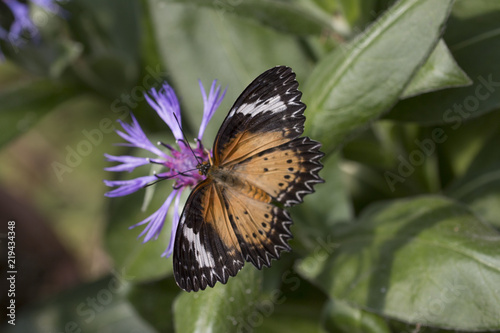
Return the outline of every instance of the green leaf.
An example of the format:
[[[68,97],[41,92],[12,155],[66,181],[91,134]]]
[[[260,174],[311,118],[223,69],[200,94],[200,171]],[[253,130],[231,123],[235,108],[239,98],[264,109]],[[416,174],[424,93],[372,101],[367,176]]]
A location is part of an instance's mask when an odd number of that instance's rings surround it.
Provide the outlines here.
[[[220,16],[215,10],[155,1],[151,0],[149,4],[154,27],[157,34],[157,44],[167,71],[169,84],[173,85],[182,104],[183,114],[183,121],[191,125],[191,133],[196,133],[202,118],[203,102],[198,85],[200,79],[207,90],[216,78],[223,89],[227,87],[227,94],[207,129],[203,141],[208,148],[214,139],[219,126],[237,97],[250,82],[267,69],[279,65],[287,65],[293,68],[299,78],[305,77],[312,66],[312,62],[296,38],[230,15]]]
[[[324,325],[328,330],[330,332],[361,333],[392,333],[384,318],[352,306],[345,302],[336,300],[331,300],[327,305],[324,311]]]
[[[331,229],[337,223],[352,219],[353,215],[353,211],[346,186],[343,182],[344,176],[339,167],[340,159],[339,154],[333,154],[321,160],[324,166],[321,175],[325,182],[324,184],[318,184],[315,188],[315,193],[310,197],[306,197],[304,204],[298,206],[291,209],[294,225],[294,237],[300,241],[307,248],[313,248],[315,244],[314,240],[321,237]]]
[[[192,0],[187,1],[179,0],[163,0],[169,3],[176,3],[191,4],[211,8],[216,10],[221,19],[224,19],[226,15],[235,15],[241,18],[255,20],[264,25],[270,26],[276,30],[297,35],[318,35],[327,31],[335,31],[331,19],[325,12],[313,7],[313,3],[306,4],[295,2],[289,2],[266,0],[232,1]]]
[[[131,286],[127,293],[127,298],[141,317],[142,317],[159,332],[174,332],[173,313],[173,303],[176,296],[181,292],[182,292],[175,282],[173,278],[171,278],[145,284],[136,284]]]
[[[17,64],[27,70],[37,75],[41,75],[53,78],[57,78],[61,76],[64,71],[78,58],[82,52],[82,48],[80,44],[67,40],[53,40],[53,41],[37,44],[30,43],[9,54],[9,58],[13,60]]]
[[[468,76],[461,69],[457,64],[443,40],[441,39],[434,50],[429,57],[426,62],[419,70],[404,91],[401,96],[402,99],[407,98],[424,93],[452,87],[466,86],[472,84],[472,82]]]
[[[323,143],[325,151],[330,152],[337,148],[341,142],[389,109],[397,100],[406,86],[420,66],[428,57],[439,40],[443,26],[448,16],[452,1],[412,0],[403,0],[393,6],[358,38],[346,47],[338,49],[320,61],[310,76],[304,88],[304,99],[308,107],[309,134]]]
[[[498,157],[498,148],[500,144],[500,132],[497,131],[495,134],[482,148],[472,160],[472,162],[464,175],[446,191],[451,197],[466,203],[480,216],[493,225],[500,227],[500,160]]]
[[[0,101],[1,109],[0,113],[2,120],[0,123],[0,147],[7,143],[16,136],[25,132],[47,113],[53,110],[75,95],[77,91],[77,86],[66,82],[44,79],[27,79],[17,75],[13,80],[9,80],[4,84],[9,86],[0,90]]]
[[[467,87],[450,89],[429,93],[400,101],[386,117],[394,120],[418,122],[422,124],[451,124],[473,118],[496,109],[500,106],[500,65],[498,61],[500,57],[500,31],[497,24],[500,19],[500,2],[488,0],[458,0],[455,4],[444,35],[444,39],[458,65],[475,83]]]
[[[139,64],[141,29],[141,3],[133,0],[111,0],[107,1],[89,0],[75,0],[67,2],[66,7],[69,12],[78,14],[72,15],[68,23],[71,31],[82,45],[85,51],[82,57],[76,62],[72,68],[79,77],[95,90],[101,93],[114,98],[124,91],[130,91],[137,80],[140,71]]]
[[[206,290],[192,293],[182,292],[176,300],[174,304],[174,313],[175,327],[177,332],[227,332],[247,330],[248,320],[254,313],[256,303],[261,294],[262,272],[257,269],[248,263],[236,276],[229,279],[226,285],[217,282],[214,288],[207,288]]]
[[[356,307],[406,322],[468,331],[473,330],[492,330],[500,328],[499,307],[499,290],[496,285],[500,278],[500,234],[485,224],[467,209],[454,201],[438,196],[424,196],[372,205],[364,212],[356,223],[332,230],[332,241],[336,242],[337,248],[334,254],[322,260],[308,261],[306,268],[302,263],[297,266],[301,275],[311,280],[332,297],[348,302]]]
[[[270,306],[267,310],[264,305],[261,305],[260,313],[261,315],[251,319],[255,320],[255,324],[256,332],[263,333],[288,332],[322,333],[327,332],[321,327],[319,316],[321,312],[320,304],[317,299],[304,302],[304,300],[296,300],[290,301],[288,299],[284,305],[278,304],[274,306]],[[261,323],[260,317],[265,317],[261,325],[256,325]]]

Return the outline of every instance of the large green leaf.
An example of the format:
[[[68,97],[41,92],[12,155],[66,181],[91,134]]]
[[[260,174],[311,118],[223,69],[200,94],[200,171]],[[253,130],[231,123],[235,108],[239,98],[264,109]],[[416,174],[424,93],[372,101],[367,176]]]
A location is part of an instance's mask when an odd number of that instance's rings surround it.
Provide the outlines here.
[[[237,97],[252,80],[267,69],[279,65],[288,65],[294,69],[300,79],[306,76],[313,63],[294,36],[277,32],[272,29],[257,25],[250,21],[242,20],[232,15],[226,15],[222,18],[217,12],[211,9],[155,1],[151,0],[149,4],[154,26],[157,34],[157,44],[168,73],[167,79],[174,87],[183,107],[183,117],[193,128],[192,132],[196,133],[202,118],[203,102],[198,86],[199,78],[208,90],[213,79],[218,79],[218,83],[227,88],[226,96],[207,129],[204,139],[205,146],[210,147],[219,126]]]
[[[207,288],[206,290],[192,293],[182,292],[176,300],[174,304],[174,318],[176,331],[188,333],[193,332],[225,332],[242,331],[246,330],[249,324],[251,328],[251,318],[257,310],[255,307],[261,294],[262,272],[257,270],[252,265],[248,264],[236,276],[229,279],[225,286],[218,282],[214,288]]]
[[[500,292],[496,285],[500,278],[500,234],[492,228],[486,225],[466,208],[451,200],[438,196],[423,196],[374,205],[365,211],[356,223],[332,230],[332,240],[337,246],[335,252],[324,260],[306,261],[307,265],[299,264],[298,268],[300,273],[315,283],[331,296],[376,313],[410,323],[465,330],[500,329],[499,306]]]
[[[335,50],[332,54],[321,60],[309,77],[304,90],[304,98],[309,110],[309,134],[322,142],[327,152],[331,152],[348,136],[385,112],[394,104],[419,67],[423,64],[434,48],[440,37],[442,29],[451,7],[452,1],[412,0],[404,0],[397,3],[359,37],[347,47]]]
[[[272,0],[256,0],[228,2],[223,1],[201,0],[163,0],[170,3],[181,3],[209,7],[217,10],[219,16],[222,18],[227,15],[236,15],[245,19],[252,19],[269,26],[277,30],[290,33],[297,35],[321,34],[323,32],[330,32],[334,31],[332,20],[326,13],[312,6],[311,2],[307,6],[302,3],[296,2],[287,2]]]
[[[417,121],[423,124],[460,124],[467,119],[472,118],[493,110],[500,106],[500,64],[498,60],[500,56],[500,32],[498,25],[500,18],[500,2],[492,0],[457,0],[454,6],[444,38],[458,64],[475,83],[467,87],[445,90],[418,96],[399,102],[387,116],[388,118],[403,121]]]

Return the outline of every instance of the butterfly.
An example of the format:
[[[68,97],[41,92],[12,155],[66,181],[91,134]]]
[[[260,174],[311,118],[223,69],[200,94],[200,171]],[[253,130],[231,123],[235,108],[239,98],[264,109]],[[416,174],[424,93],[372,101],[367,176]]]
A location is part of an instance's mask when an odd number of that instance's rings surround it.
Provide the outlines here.
[[[207,178],[195,186],[185,204],[175,236],[173,256],[174,277],[179,287],[187,291],[203,290],[208,286],[213,287],[218,280],[224,284],[241,270],[245,262],[250,262],[259,269],[271,266],[271,259],[278,259],[282,251],[291,251],[288,241],[293,237],[290,231],[292,220],[285,208],[301,203],[305,195],[314,192],[314,185],[324,182],[318,174],[322,167],[320,160],[324,154],[320,151],[321,144],[303,136],[305,118],[303,114],[306,107],[300,100],[302,94],[298,89],[295,73],[289,67],[277,66],[261,74],[246,88],[233,105],[216,135],[210,162],[200,163],[196,168]]]

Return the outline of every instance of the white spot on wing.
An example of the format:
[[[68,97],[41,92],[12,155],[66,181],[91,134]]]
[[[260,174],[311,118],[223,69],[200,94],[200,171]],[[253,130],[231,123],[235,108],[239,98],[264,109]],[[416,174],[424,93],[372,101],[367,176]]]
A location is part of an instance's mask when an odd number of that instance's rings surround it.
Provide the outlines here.
[[[236,112],[240,113],[244,115],[250,115],[254,116],[260,113],[272,111],[273,113],[285,111],[287,107],[285,103],[284,103],[279,95],[276,95],[271,98],[267,99],[264,103],[259,98],[255,103],[243,104],[236,110],[234,110],[230,113],[234,114]]]
[[[212,254],[208,253],[205,248],[201,243],[199,233],[195,234],[191,228],[186,227],[182,229],[184,234],[189,243],[189,249],[194,251],[196,259],[200,267],[208,267],[212,268],[216,265]]]

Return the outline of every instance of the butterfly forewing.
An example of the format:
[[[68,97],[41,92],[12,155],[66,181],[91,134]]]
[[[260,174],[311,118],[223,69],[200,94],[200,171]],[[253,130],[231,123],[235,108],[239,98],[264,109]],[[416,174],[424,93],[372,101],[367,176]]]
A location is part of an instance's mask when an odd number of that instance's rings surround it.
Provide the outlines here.
[[[271,260],[279,258],[281,252],[290,249],[287,243],[292,236],[289,228],[292,222],[290,216],[283,208],[302,202],[305,195],[314,192],[314,185],[323,181],[318,174],[322,166],[319,160],[324,155],[319,150],[320,144],[306,137],[299,137],[303,132],[305,118],[303,114],[305,106],[300,100],[301,94],[291,68],[280,66],[264,72],[247,87],[234,104],[216,136],[213,153],[213,162],[208,171],[207,178],[192,191],[184,208],[177,231],[174,248],[174,274],[178,285],[187,291],[203,289],[220,281],[225,284],[230,276],[234,276],[247,260],[257,267],[270,266]]]
[[[303,131],[305,118],[302,114],[306,106],[300,101],[301,93],[298,89],[298,84],[295,80],[295,75],[289,67],[280,66],[266,71],[254,80],[244,91],[236,101],[217,134],[214,146],[214,156],[215,164],[226,164],[259,152],[261,150],[275,146],[301,135]],[[261,137],[265,135],[265,140]]]

